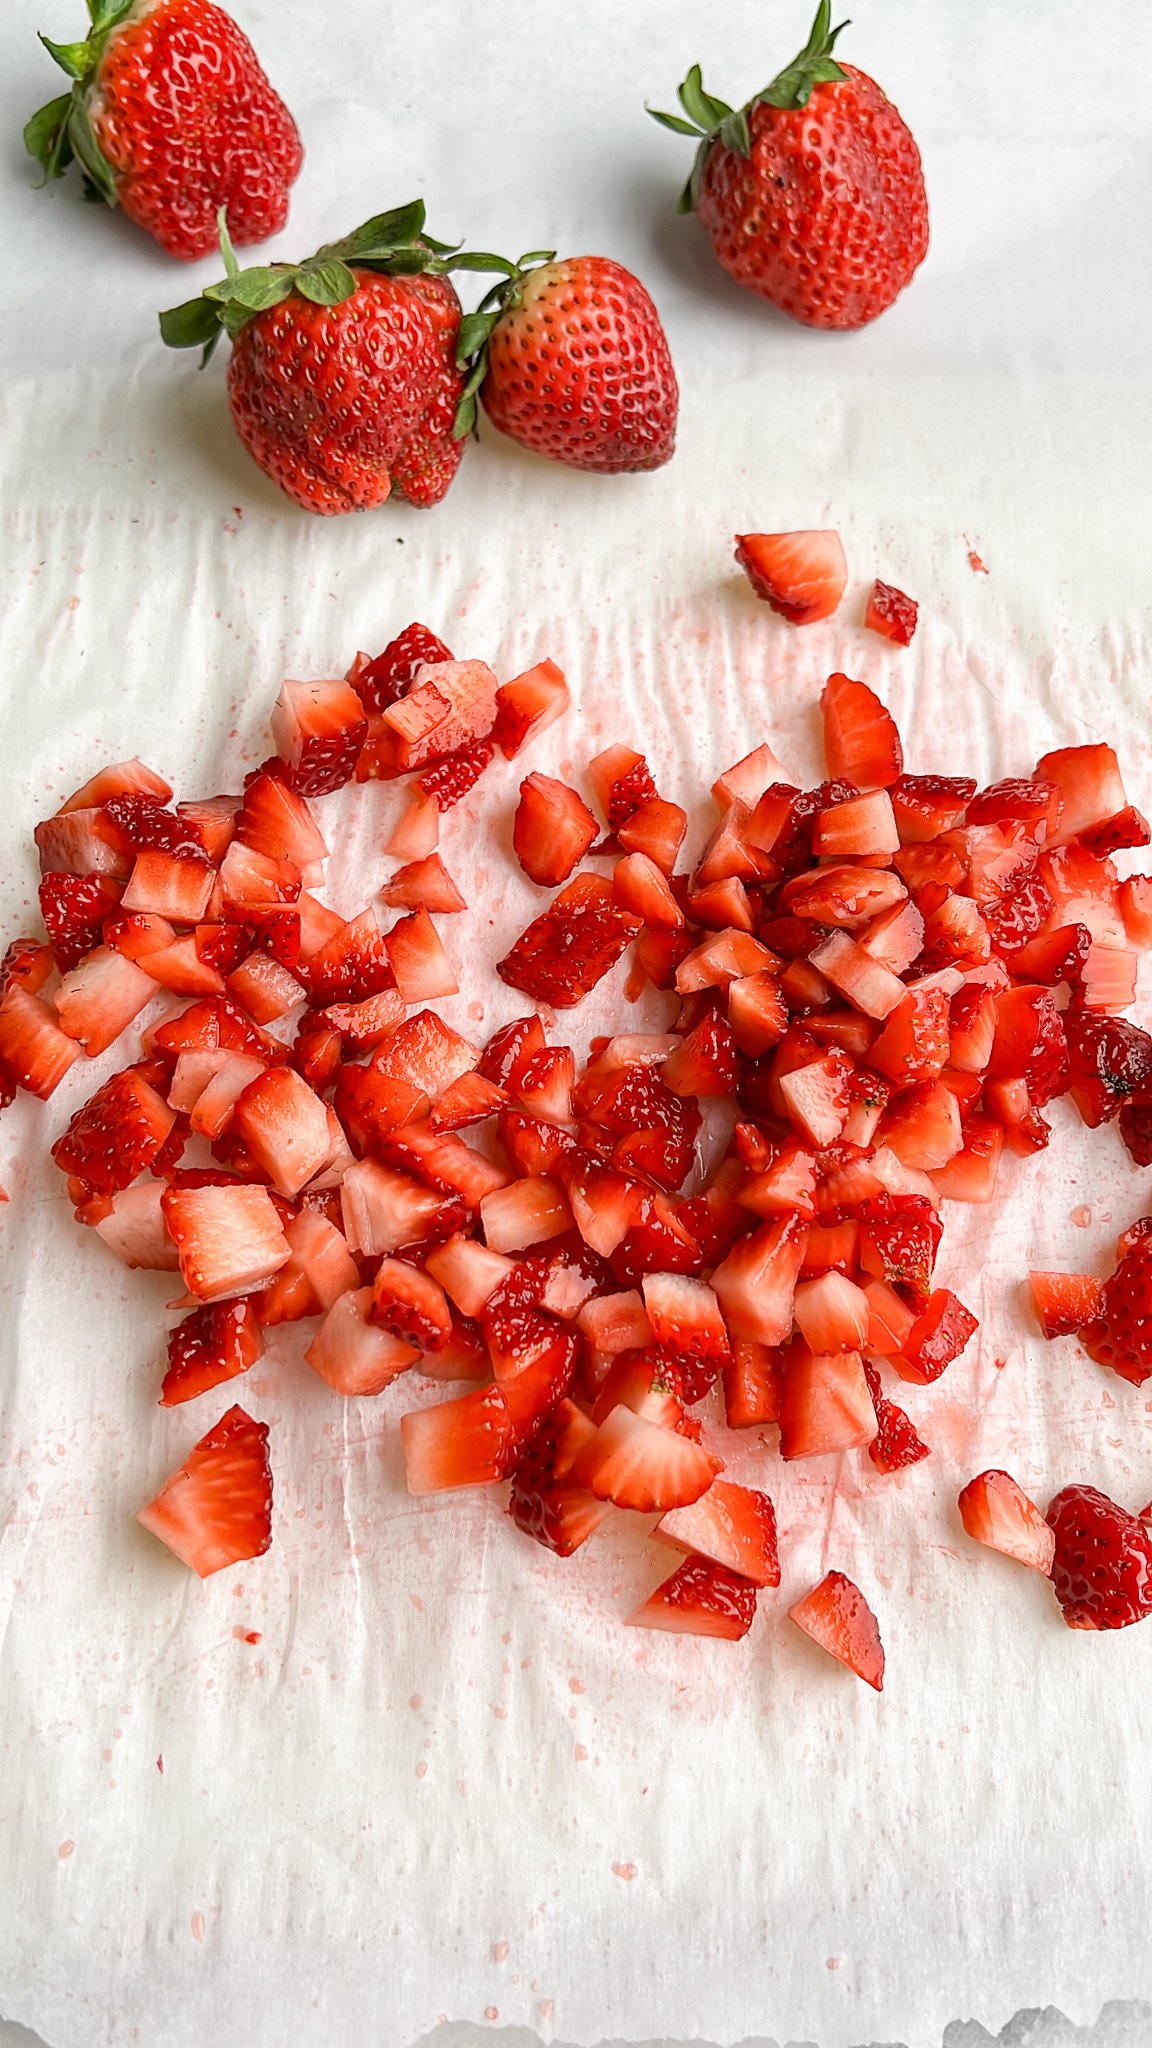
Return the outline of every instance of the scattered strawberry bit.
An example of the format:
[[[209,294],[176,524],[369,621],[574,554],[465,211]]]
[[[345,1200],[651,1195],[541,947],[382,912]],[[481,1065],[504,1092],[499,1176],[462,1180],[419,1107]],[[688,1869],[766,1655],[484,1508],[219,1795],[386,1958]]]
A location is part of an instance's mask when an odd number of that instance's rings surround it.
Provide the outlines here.
[[[916,631],[919,610],[917,602],[895,587],[878,579],[874,582],[867,604],[864,621],[865,627],[901,646],[909,645]]]
[[[802,531],[770,534],[750,534],[736,536],[736,560],[745,571],[755,593],[794,626],[815,623],[832,615],[839,605],[847,580],[847,566],[841,539],[835,531]]]
[[[975,1476],[960,1493],[958,1505],[965,1531],[973,1539],[1047,1576],[1051,1574],[1056,1546],[1055,1534],[1039,1510],[1010,1475],[1000,1470],[990,1470]]]
[[[1129,1513],[1091,1485],[1072,1484],[1062,1489],[1050,1503],[1046,1518],[1055,1540],[1051,1575],[1064,1620],[1070,1628],[1093,1630],[1122,1628],[1152,1615],[1152,1536],[1143,1519]]]
[[[876,1618],[860,1589],[843,1573],[833,1570],[807,1595],[788,1609],[790,1618],[821,1647],[876,1690],[883,1691],[885,1659]]]
[[[169,1477],[151,1503],[139,1511],[138,1520],[203,1578],[232,1564],[261,1556],[270,1546],[273,1485],[267,1450],[268,1429],[236,1406],[197,1442],[182,1466]]]

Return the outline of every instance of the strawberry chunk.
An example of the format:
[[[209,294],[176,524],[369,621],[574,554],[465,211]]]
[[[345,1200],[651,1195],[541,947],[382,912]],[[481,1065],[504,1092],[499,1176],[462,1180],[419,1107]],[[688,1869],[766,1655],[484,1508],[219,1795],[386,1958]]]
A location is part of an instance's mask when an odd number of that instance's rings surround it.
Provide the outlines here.
[[[865,627],[901,646],[909,645],[915,633],[918,620],[918,603],[897,588],[877,579],[873,584],[867,604],[864,621]]]
[[[867,1446],[877,1434],[877,1421],[859,1352],[814,1354],[799,1344],[786,1359],[780,1406],[780,1446],[782,1458],[789,1461]]]
[[[234,1114],[234,1127],[255,1160],[281,1194],[291,1199],[319,1172],[331,1154],[332,1144],[325,1105],[295,1070],[285,1065],[259,1075],[238,1098]]]
[[[388,643],[381,654],[370,660],[359,659],[349,679],[366,711],[380,713],[399,698],[412,683],[421,667],[450,661],[454,658],[442,641],[426,627],[415,621]]]
[[[876,1469],[885,1474],[892,1474],[920,1461],[930,1454],[929,1446],[921,1439],[906,1412],[884,1395],[876,1368],[865,1357],[864,1370],[876,1419],[876,1435],[866,1447],[868,1456]]]
[[[231,1564],[261,1556],[271,1544],[272,1476],[267,1453],[268,1428],[234,1406],[196,1444],[183,1465],[169,1477],[153,1501],[139,1511],[137,1519],[203,1579]]]
[[[650,1420],[622,1404],[614,1408],[574,1460],[572,1478],[599,1498],[644,1513],[659,1513],[689,1504],[703,1495],[721,1468],[720,1462],[691,1439]]]
[[[573,1482],[568,1475],[577,1453],[594,1433],[594,1424],[569,1400],[563,1399],[536,1431],[513,1471],[508,1514],[518,1529],[561,1557],[571,1556],[612,1515],[612,1506]]]
[[[102,942],[104,919],[117,910],[121,893],[119,885],[101,874],[79,875],[46,872],[41,878],[39,892],[41,915],[61,973],[65,973],[79,964],[82,958]]]
[[[977,1475],[962,1489],[957,1504],[966,1533],[973,1539],[1047,1576],[1051,1574],[1056,1548],[1056,1536],[1037,1507],[1008,1473],[995,1468]]]
[[[829,677],[821,698],[826,759],[831,777],[842,778],[859,789],[890,788],[902,776],[903,752],[896,725],[873,691],[866,685],[839,673]]]
[[[775,1511],[767,1493],[718,1478],[694,1504],[667,1512],[657,1526],[656,1534],[679,1547],[714,1562],[756,1586],[777,1586],[780,1582]]]
[[[416,786],[423,797],[433,802],[440,814],[452,808],[470,793],[493,759],[494,747],[490,740],[483,738],[457,748],[432,763],[419,778]]]
[[[771,608],[794,625],[814,623],[833,615],[839,605],[847,580],[847,566],[840,537],[834,530],[737,535],[735,551],[736,560],[745,571],[756,595],[768,603]]]
[[[285,681],[272,714],[271,729],[278,754],[290,770],[292,785],[306,797],[336,790],[352,779],[368,728],[363,699],[345,680],[308,682]]]
[[[176,1406],[245,1372],[263,1353],[263,1340],[254,1309],[249,1300],[224,1300],[192,1312],[169,1333],[166,1368],[160,1398],[162,1406]]]
[[[690,1557],[628,1617],[628,1625],[737,1641],[746,1635],[755,1616],[757,1587],[723,1566],[705,1558]]]
[[[160,1201],[166,1228],[176,1248],[183,1280],[189,1292],[206,1302],[250,1292],[286,1263],[291,1253],[276,1209],[264,1187],[237,1184],[165,1189]]]
[[[383,722],[398,736],[398,766],[402,772],[428,765],[434,759],[470,746],[490,734],[496,718],[496,679],[485,663],[477,661],[451,661],[422,665],[405,695],[382,710]]]
[[[526,930],[495,969],[503,981],[535,999],[558,1008],[570,1007],[582,1000],[616,964],[637,927],[635,920],[612,901],[611,885],[595,876],[579,876],[562,890],[547,909]]]
[[[1069,1091],[1084,1122],[1094,1128],[1114,1118],[1129,1099],[1152,1082],[1152,1036],[1131,1022],[1073,1007],[1065,1013],[1063,1023],[1070,1077]]]
[[[73,1037],[62,1030],[55,1014],[39,996],[30,993],[16,980],[11,980],[0,998],[0,1088],[9,1100],[17,1085],[44,1100],[51,1096],[81,1051]]]
[[[901,1377],[912,1383],[923,1385],[936,1380],[953,1360],[960,1355],[979,1326],[977,1320],[949,1289],[936,1289],[914,1323],[899,1353],[893,1354],[891,1362]]]
[[[1046,1518],[1056,1541],[1051,1575],[1064,1620],[1070,1628],[1100,1630],[1130,1626],[1152,1614],[1152,1536],[1142,1520],[1130,1514],[1094,1487],[1077,1483],[1063,1488],[1049,1504]]]
[[[1038,1319],[1045,1338],[1053,1339],[1065,1335],[1075,1335],[1098,1317],[1103,1303],[1104,1283],[1093,1276],[1030,1271],[1028,1280]]]
[[[130,1067],[110,1078],[75,1115],[52,1149],[52,1157],[62,1172],[76,1176],[96,1192],[110,1194],[125,1188],[157,1158],[176,1121],[175,1112],[153,1088],[138,1067]]]
[[[513,759],[531,739],[535,739],[568,709],[570,694],[564,675],[554,662],[544,660],[497,689],[496,696],[497,709],[495,737],[506,759]]]
[[[591,847],[599,832],[596,819],[575,790],[553,778],[537,773],[523,780],[513,826],[513,845],[518,861],[531,880],[543,886],[555,886],[565,881]]]
[[[418,1495],[496,1482],[513,1470],[518,1454],[517,1435],[506,1400],[498,1386],[491,1386],[401,1417],[401,1429],[409,1494]]]
[[[785,1216],[777,1222],[767,1224],[736,1244],[713,1274],[712,1285],[720,1303],[733,1340],[776,1346],[784,1343],[791,1333],[795,1289],[803,1260],[806,1232],[798,1216]]]
[[[1143,1235],[1130,1241],[1104,1286],[1098,1309],[1078,1330],[1080,1340],[1089,1356],[1133,1385],[1142,1387],[1152,1376],[1152,1238]]]
[[[876,1617],[858,1586],[843,1573],[831,1570],[815,1589],[789,1608],[789,1617],[817,1644],[876,1690],[882,1691],[885,1660]]]
[[[343,1293],[329,1309],[305,1353],[305,1361],[335,1391],[349,1398],[376,1397],[419,1360],[418,1348],[373,1319],[374,1289],[366,1287]]]

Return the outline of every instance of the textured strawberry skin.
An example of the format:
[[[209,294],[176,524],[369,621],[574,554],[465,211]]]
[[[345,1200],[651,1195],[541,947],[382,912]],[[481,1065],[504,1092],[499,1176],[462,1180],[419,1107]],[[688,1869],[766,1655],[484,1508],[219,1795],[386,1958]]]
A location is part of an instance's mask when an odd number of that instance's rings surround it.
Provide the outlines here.
[[[749,109],[751,156],[747,159],[718,140],[707,153],[696,210],[723,267],[742,285],[804,324],[841,330],[863,326],[887,309],[909,282],[929,246],[927,204],[918,148],[901,116],[872,79],[847,65],[844,81],[816,85],[805,108],[779,109],[758,101]]]
[[[464,381],[453,360],[460,304],[448,279],[424,276],[393,278],[357,268],[357,290],[338,307],[318,307],[296,293],[247,322],[235,338],[228,376],[230,405],[237,432],[255,461],[289,498],[308,511],[330,515],[378,506],[393,492],[421,506],[437,502],[449,488],[461,459],[463,443],[452,438],[454,414]]]
[[[239,246],[263,241],[282,228],[287,218],[290,188],[300,170],[304,154],[292,115],[269,83],[247,38],[228,14],[211,0],[160,0],[158,5],[137,4],[124,24],[110,34],[95,75],[88,109],[98,146],[112,169],[120,208],[173,256],[189,261],[212,252],[218,243],[217,212],[224,205],[231,239]]]
[[[545,265],[529,273],[514,304],[501,317],[491,337],[488,370],[480,395],[492,423],[523,446],[567,465],[606,474],[655,469],[668,461],[674,450],[679,390],[666,338],[649,293],[631,273],[608,258],[582,257]]]
[[[1057,1539],[1051,1578],[1067,1625],[1079,1629],[1113,1629],[1131,1625],[1152,1614],[1152,1539],[1143,1523],[1091,1486],[1069,1485],[1051,1501],[1046,1518]]]

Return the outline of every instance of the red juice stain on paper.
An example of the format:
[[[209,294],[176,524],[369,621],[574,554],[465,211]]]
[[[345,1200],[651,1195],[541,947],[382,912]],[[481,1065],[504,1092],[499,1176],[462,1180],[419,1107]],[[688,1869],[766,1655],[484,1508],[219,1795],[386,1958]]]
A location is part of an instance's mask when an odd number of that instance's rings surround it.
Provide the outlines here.
[[[64,1861],[68,1860],[74,1852],[75,1845],[73,1840],[68,1839],[60,1843],[58,1850],[58,1856],[59,1860]]]
[[[503,1962],[509,1954],[509,1943],[505,1941],[497,1941],[492,1946],[491,1955],[494,1962]]]
[[[159,1774],[163,1775],[165,1770],[165,1764],[163,1754],[159,1753],[156,1759],[156,1767]]]
[[[967,548],[967,557],[969,566],[973,573],[985,575],[989,574],[987,566],[980,555],[972,545],[966,534],[964,537]]]
[[[623,1880],[628,1881],[635,1879],[638,1874],[637,1865],[629,1863],[613,1863],[611,1867],[614,1874]]]
[[[1091,1227],[1092,1219],[1092,1210],[1088,1204],[1080,1204],[1070,1212],[1070,1219],[1074,1226],[1081,1228]]]
[[[484,2016],[487,2021],[495,2021],[499,2016],[498,2008],[493,2005],[490,2005],[484,2009]]]
[[[540,2001],[538,2009],[539,2015],[542,2022],[550,2022],[554,2014],[554,2001],[548,1997]]]
[[[204,1915],[200,1910],[196,1910],[191,1917],[190,1927],[193,1939],[198,1942],[203,1942],[205,1935],[205,1922]]]
[[[251,1645],[259,1644],[262,1640],[261,1632],[245,1628],[241,1625],[234,1625],[231,1632],[234,1640],[242,1641]]]

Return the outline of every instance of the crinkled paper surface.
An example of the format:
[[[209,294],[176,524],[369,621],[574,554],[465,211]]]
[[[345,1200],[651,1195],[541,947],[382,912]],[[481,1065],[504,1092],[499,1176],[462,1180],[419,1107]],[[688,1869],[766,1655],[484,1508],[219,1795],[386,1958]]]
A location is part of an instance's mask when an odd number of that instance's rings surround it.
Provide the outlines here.
[[[756,1441],[734,1445],[734,1473],[769,1485],[780,1513],[784,1582],[742,1647],[625,1631],[621,1619],[660,1573],[652,1545],[613,1534],[567,1565],[513,1536],[495,1496],[406,1497],[396,1423],[408,1393],[343,1405],[306,1371],[290,1331],[248,1377],[242,1399],[273,1428],[276,1540],[264,1561],[196,1582],[131,1517],[235,1391],[169,1413],[156,1407],[166,1279],[124,1272],[76,1228],[46,1148],[114,1055],[0,1125],[0,1656],[0,2011],[59,2048],[282,2048],[286,2041],[409,2048],[445,2018],[567,2042],[762,2039],[935,2048],[958,2014],[997,2032],[1018,2008],[1051,2005],[1086,2025],[1107,2001],[1149,1997],[1152,1629],[1096,1638],[1064,1630],[1045,1585],[966,1543],[953,1504],[965,1476],[1002,1463],[1040,1498],[1077,1476],[1140,1508],[1152,1492],[1152,1422],[1146,1397],[1032,1331],[1022,1299],[1028,1265],[1105,1270],[1116,1233],[1147,1201],[1114,1133],[1085,1134],[1060,1107],[1049,1152],[1006,1167],[996,1206],[951,1212],[941,1272],[982,1319],[969,1356],[908,1403],[936,1455],[897,1481],[854,1459],[787,1467]],[[415,19],[356,0],[323,15],[295,0],[237,0],[237,9],[300,117],[310,156],[280,253],[300,252],[370,213],[424,191],[434,232],[496,247],[603,248],[644,274],[665,315],[684,390],[679,453],[654,477],[593,480],[538,463],[485,431],[443,508],[319,522],[286,506],[247,463],[228,427],[221,378],[154,345],[153,314],[215,274],[172,266],[126,223],[26,189],[18,121],[51,87],[31,0],[15,0],[3,92],[6,201],[0,911],[9,937],[35,908],[30,827],[100,762],[140,752],[188,795],[230,786],[258,758],[281,677],[332,675],[415,615],[507,676],[547,653],[568,671],[575,706],[530,764],[567,775],[609,739],[635,741],[703,837],[713,774],[765,736],[802,780],[819,774],[817,690],[833,666],[868,677],[894,708],[912,769],[1018,774],[1046,747],[1106,736],[1119,746],[1133,801],[1149,809],[1148,108],[1152,26],[1139,0],[1108,9],[1055,0],[1025,40],[993,4],[863,7],[846,43],[915,119],[933,197],[933,252],[909,296],[859,337],[804,334],[728,285],[672,202],[687,150],[643,119],[698,56],[716,90],[750,92],[799,39],[794,11],[740,0],[708,16],[681,0],[591,1],[576,18],[521,0],[488,17],[434,0]],[[463,972],[452,1019],[479,1035],[516,1011],[488,964],[526,920],[535,893],[508,861],[516,769],[503,766],[447,820],[442,848],[472,907],[444,928]],[[843,532],[853,578],[838,620],[793,633],[754,602],[730,560],[734,530],[830,524]],[[783,1620],[785,1605],[832,1564],[856,1576],[881,1615],[889,1678],[879,1699],[823,1659]],[[351,912],[379,885],[398,794],[375,787],[322,801],[336,907]],[[922,628],[907,653],[864,635],[857,621],[876,572],[919,596]],[[625,1013],[619,975],[572,1021],[578,1044]]]

